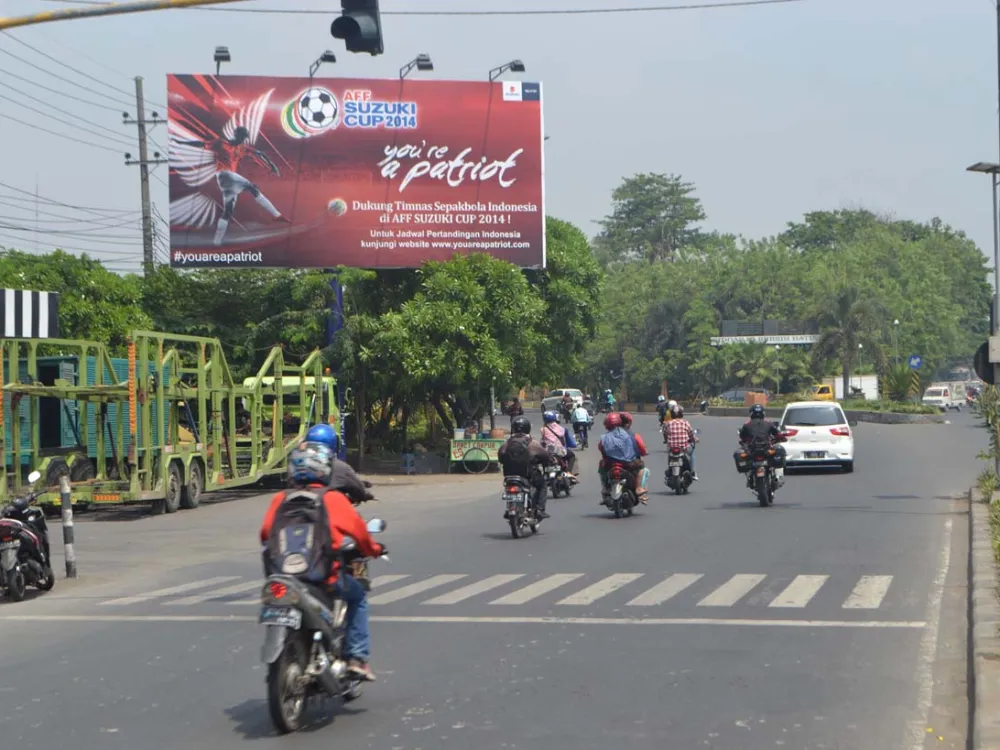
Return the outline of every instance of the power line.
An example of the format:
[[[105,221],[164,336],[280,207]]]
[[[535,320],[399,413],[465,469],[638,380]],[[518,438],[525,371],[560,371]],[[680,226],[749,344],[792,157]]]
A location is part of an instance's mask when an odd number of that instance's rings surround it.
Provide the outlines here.
[[[12,58],[38,71],[54,77],[64,81],[64,76],[41,67],[34,63],[10,52],[0,47],[0,53]],[[110,95],[92,88],[79,84],[73,83],[75,87],[104,98],[110,101],[115,101],[122,105],[121,101]],[[124,106],[133,106],[127,101]]]
[[[40,195],[33,191],[20,188],[0,181],[0,186],[10,191],[26,196],[25,198],[21,198],[5,195],[1,197],[12,200],[33,201],[40,201],[49,205],[53,205],[80,211],[97,215],[106,214],[116,214],[120,215],[125,214],[134,213],[134,209],[117,209],[101,207],[83,206],[65,203]]]
[[[625,6],[591,9],[567,9],[503,10],[394,11],[380,10],[382,16],[490,16],[589,15],[675,11],[774,5],[801,2],[806,0],[730,0],[726,1],[695,4],[629,7]],[[322,15],[329,16],[335,11],[310,9],[217,8],[213,7],[194,7],[177,9],[190,11],[255,14],[290,15]],[[103,0],[43,0],[47,2],[58,2],[67,4],[94,5],[103,4]]]
[[[120,144],[123,147],[130,147],[132,144],[124,138],[121,134],[99,125],[96,127],[101,127],[109,132],[114,133],[114,137],[106,135],[98,131],[90,129],[39,110],[33,105],[26,104],[16,99],[0,93],[0,98],[26,108],[32,109],[45,117],[46,119],[66,125],[82,132]],[[84,122],[91,122],[82,118],[78,118]]]
[[[132,145],[122,135],[120,131],[113,130],[105,126],[82,117],[71,112],[63,112],[72,117],[99,129],[113,134],[116,140],[123,141],[129,145]],[[4,87],[38,103],[47,106],[52,106],[52,103],[44,100],[22,91],[8,84],[0,84],[0,86]]]
[[[61,245],[53,245],[53,249],[58,249],[66,251],[72,251],[90,254],[97,252],[107,253],[108,255],[139,259],[140,254],[134,251],[108,250],[89,248],[84,248],[59,244]],[[0,234],[0,239],[10,242],[22,243],[26,239],[21,237]]]
[[[32,213],[44,216],[52,216],[54,219],[45,219],[46,223],[69,223],[88,224],[110,228],[124,225],[122,224],[105,224],[101,222],[115,221],[123,217],[103,217],[96,219],[73,217],[60,213],[49,211],[29,205],[25,205],[4,199],[12,197],[0,194],[0,204],[16,211]],[[29,218],[17,217],[18,221],[25,221]],[[138,221],[137,217],[133,216],[132,221]],[[140,212],[132,212],[137,214]]]
[[[0,223],[0,228],[6,231],[21,232],[39,235],[64,236],[77,240],[132,247],[137,243],[141,244],[141,239],[137,240],[118,235],[89,235],[83,232],[77,232],[35,228],[12,224]]]
[[[59,90],[33,81],[25,77],[1,68],[0,73],[22,81],[36,87],[59,95],[68,98],[85,103],[89,105],[121,114],[121,107],[114,107],[77,96]]]
[[[43,127],[29,123],[14,117],[0,113],[0,119],[4,119],[23,125],[32,129],[53,135],[84,145],[118,154],[120,154],[120,150],[99,144],[69,136]]]

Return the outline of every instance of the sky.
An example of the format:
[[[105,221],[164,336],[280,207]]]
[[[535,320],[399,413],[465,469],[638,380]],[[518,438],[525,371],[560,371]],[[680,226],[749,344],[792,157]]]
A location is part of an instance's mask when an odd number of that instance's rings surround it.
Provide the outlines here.
[[[139,169],[124,164],[124,152],[136,155],[136,127],[122,125],[122,112],[135,116],[133,76],[143,76],[147,111],[165,115],[167,73],[214,72],[213,48],[228,45],[233,58],[224,74],[302,76],[323,50],[333,49],[339,62],[324,67],[319,76],[396,78],[399,68],[418,53],[428,52],[436,65],[429,78],[485,80],[489,69],[518,57],[528,70],[505,77],[543,83],[546,211],[594,235],[621,178],[639,172],[675,173],[694,183],[708,216],[702,228],[757,238],[774,235],[808,211],[863,207],[922,222],[936,217],[969,235],[986,254],[993,256],[989,177],[964,172],[975,161],[998,161],[997,37],[994,0],[802,0],[777,5],[636,13],[490,16],[383,16],[384,56],[350,54],[328,31],[341,6],[336,0],[259,0],[225,6],[231,9],[314,10],[320,14],[176,10],[45,24],[0,34],[0,221],[0,245],[45,253],[57,246],[103,259],[114,271],[138,271],[141,261]],[[414,10],[547,10],[709,4],[703,0],[381,0],[382,12]],[[160,166],[151,181],[159,259],[166,259],[167,168]],[[73,0],[3,0],[0,12],[12,16],[74,6]],[[152,130],[155,151],[167,142],[165,125]]]

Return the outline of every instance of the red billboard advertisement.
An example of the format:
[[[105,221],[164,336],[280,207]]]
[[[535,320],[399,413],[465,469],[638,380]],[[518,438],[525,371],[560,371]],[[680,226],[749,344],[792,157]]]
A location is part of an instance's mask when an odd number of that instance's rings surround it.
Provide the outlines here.
[[[449,259],[456,253],[485,252],[523,267],[545,267],[545,244],[541,87],[539,83],[283,78],[240,76],[170,75],[168,81],[171,266],[178,267],[328,267],[395,268],[420,266],[424,261]]]

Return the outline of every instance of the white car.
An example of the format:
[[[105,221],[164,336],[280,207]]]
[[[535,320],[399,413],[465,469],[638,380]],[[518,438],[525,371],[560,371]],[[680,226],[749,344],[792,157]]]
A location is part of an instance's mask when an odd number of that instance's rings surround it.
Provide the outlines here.
[[[541,402],[542,411],[558,411],[563,399],[564,394],[569,394],[573,400],[574,406],[581,406],[584,400],[584,394],[580,389],[557,389],[552,391],[543,398]]]
[[[922,398],[922,403],[927,406],[931,406],[939,408],[943,411],[950,409],[960,411],[962,406],[965,402],[965,393],[963,388],[961,392],[947,384],[934,384],[926,390]]]
[[[854,470],[854,440],[851,426],[839,403],[826,401],[806,401],[787,404],[778,427],[789,436],[784,444],[787,454],[786,466],[790,468],[809,466],[840,466],[846,473]]]

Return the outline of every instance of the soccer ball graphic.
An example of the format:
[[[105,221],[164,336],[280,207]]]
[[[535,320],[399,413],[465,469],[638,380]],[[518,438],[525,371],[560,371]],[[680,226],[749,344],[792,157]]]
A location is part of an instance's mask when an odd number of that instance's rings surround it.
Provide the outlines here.
[[[301,95],[298,102],[298,112],[300,121],[304,127],[315,132],[321,132],[331,127],[335,124],[338,114],[338,104],[336,99],[330,91],[322,88],[311,88]]]
[[[345,200],[341,198],[334,198],[328,204],[328,211],[338,216],[343,216],[347,210],[347,204]]]

